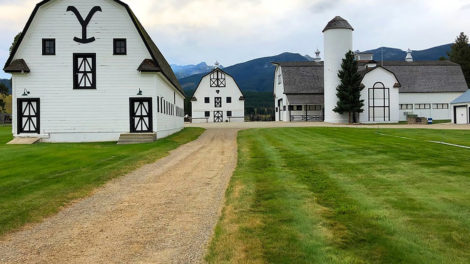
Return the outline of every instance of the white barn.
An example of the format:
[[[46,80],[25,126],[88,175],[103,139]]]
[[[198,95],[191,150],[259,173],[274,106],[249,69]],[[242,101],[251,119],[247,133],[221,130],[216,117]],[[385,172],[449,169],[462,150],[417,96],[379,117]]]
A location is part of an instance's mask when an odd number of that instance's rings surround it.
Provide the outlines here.
[[[407,116],[412,114],[436,120],[453,120],[453,111],[450,106],[451,102],[469,89],[466,82],[460,65],[447,61],[414,62],[410,50],[404,61],[387,61],[380,64],[374,61],[372,54],[358,53],[356,55],[364,88],[361,94],[361,98],[364,102],[364,112],[358,115],[359,123],[394,123],[407,120]],[[336,17],[328,23],[324,31],[325,43],[325,57],[324,62],[285,62],[273,63],[276,67],[274,86],[276,121],[323,121],[333,123],[348,123],[348,114],[340,115],[333,111],[337,103],[336,88],[340,82],[338,75],[342,60],[347,52],[352,50],[352,37],[353,29],[349,23],[340,17]]]
[[[245,98],[241,90],[232,76],[219,68],[215,68],[215,69],[203,77],[194,93],[191,101],[192,105],[192,123],[200,123],[237,122],[244,122],[245,110]]]
[[[78,142],[117,141],[123,133],[148,133],[153,139],[165,137],[182,129],[184,124],[184,94],[177,79],[164,57],[127,4],[117,0],[46,0],[37,4],[9,58],[3,70],[12,74],[13,86],[13,136],[18,137],[40,137],[43,142]]]

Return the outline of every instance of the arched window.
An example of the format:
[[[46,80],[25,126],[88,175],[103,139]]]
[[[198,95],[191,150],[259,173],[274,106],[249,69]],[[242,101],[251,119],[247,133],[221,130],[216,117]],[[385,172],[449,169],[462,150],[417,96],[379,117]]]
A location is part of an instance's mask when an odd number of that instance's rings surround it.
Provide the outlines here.
[[[225,73],[219,70],[214,70],[210,75],[210,87],[226,87],[226,78]]]
[[[385,87],[384,83],[376,82],[373,87],[368,89],[368,93],[369,121],[390,121],[390,89]]]

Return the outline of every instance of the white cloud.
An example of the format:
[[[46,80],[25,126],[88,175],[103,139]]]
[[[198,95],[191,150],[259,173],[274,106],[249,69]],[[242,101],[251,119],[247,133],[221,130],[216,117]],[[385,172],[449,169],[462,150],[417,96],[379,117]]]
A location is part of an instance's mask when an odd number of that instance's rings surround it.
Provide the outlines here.
[[[355,49],[363,50],[383,46],[402,48],[423,49],[452,42],[461,30],[470,34],[470,18],[468,14],[470,0],[340,0],[158,0],[126,0],[170,62],[182,64],[204,61],[211,63],[218,60],[227,65],[262,56],[266,56],[288,51],[312,54],[316,48],[322,49],[323,40],[321,31],[327,22],[336,15],[340,15],[348,19],[355,29]],[[0,0],[0,9],[2,13],[0,20],[0,65],[5,61],[5,54],[15,34],[21,30],[37,1],[29,0]]]

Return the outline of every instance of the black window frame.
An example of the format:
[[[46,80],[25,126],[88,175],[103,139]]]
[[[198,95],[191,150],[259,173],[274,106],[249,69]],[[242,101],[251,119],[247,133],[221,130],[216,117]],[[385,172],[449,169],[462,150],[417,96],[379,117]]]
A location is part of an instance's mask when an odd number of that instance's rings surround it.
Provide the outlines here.
[[[208,104],[210,103],[210,97],[205,97],[204,100],[205,103]]]
[[[205,117],[208,118],[210,117],[210,111],[205,111]]]
[[[113,39],[113,55],[119,55],[117,56],[127,55],[127,39],[123,38],[117,38]],[[124,43],[124,47],[118,47],[118,42],[122,42],[123,41]],[[124,51],[120,50],[123,49],[124,49]],[[119,51],[117,50],[120,49]]]
[[[296,111],[303,111],[303,106],[301,105],[297,105],[296,107]]]
[[[227,111],[227,117],[232,117],[232,111]]]
[[[42,39],[42,55],[45,56],[52,56],[56,55],[56,39],[50,38],[46,38]],[[48,50],[46,46],[46,43],[52,41],[53,45],[53,52],[48,52]]]
[[[232,103],[232,97],[226,97],[226,103]]]
[[[373,86],[373,87],[368,89],[368,120],[373,122],[380,121],[385,121],[383,122],[391,121],[391,115],[390,92],[390,88],[388,88],[381,82],[376,82]],[[383,99],[383,104],[381,105],[375,105],[376,100],[375,96],[376,94],[375,92],[376,90],[383,93],[383,98],[377,98],[380,99],[378,100]],[[384,115],[383,120],[377,120],[381,118],[376,118],[375,114],[376,112],[376,108],[381,109],[379,108],[383,108],[383,113]],[[380,85],[381,87],[377,86]]]
[[[97,89],[96,82],[97,78],[96,69],[96,53],[74,53],[73,56],[73,89],[76,90],[95,90]],[[78,87],[78,65],[78,58],[83,57],[85,57],[84,56],[93,58],[92,59],[92,73],[91,71],[92,77],[92,83],[91,87],[87,87],[83,88],[84,87]]]

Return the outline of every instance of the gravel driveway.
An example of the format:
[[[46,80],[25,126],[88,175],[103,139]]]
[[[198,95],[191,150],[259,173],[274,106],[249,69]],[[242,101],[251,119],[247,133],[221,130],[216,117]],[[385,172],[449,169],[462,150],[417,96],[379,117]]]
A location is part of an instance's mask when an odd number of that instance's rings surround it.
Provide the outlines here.
[[[237,158],[236,129],[209,129],[197,140],[179,148],[166,157],[107,184],[93,195],[80,201],[41,223],[4,237],[0,242],[0,263],[197,263],[202,262],[206,247],[211,237],[223,204],[224,196],[229,180],[236,166]]]

